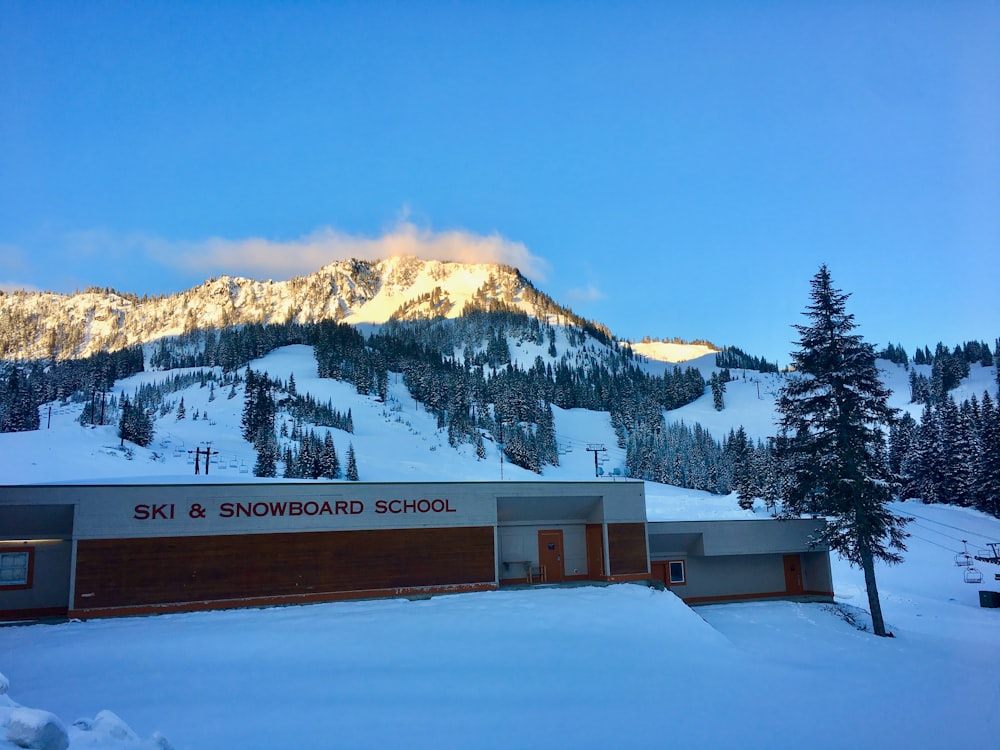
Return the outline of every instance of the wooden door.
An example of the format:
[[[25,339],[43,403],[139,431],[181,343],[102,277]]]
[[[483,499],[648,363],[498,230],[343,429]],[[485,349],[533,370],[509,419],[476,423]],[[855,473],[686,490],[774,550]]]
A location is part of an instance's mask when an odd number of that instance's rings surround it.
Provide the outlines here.
[[[669,585],[669,573],[668,571],[669,563],[665,562],[659,562],[655,561],[651,563],[651,576],[653,580],[662,581],[664,584]]]
[[[559,530],[538,530],[538,539],[539,564],[545,567],[545,578],[547,582],[560,582],[564,580],[563,532]]]
[[[788,594],[802,594],[804,591],[801,567],[801,560],[799,554],[788,554],[783,556],[784,564],[785,586],[785,592]]]

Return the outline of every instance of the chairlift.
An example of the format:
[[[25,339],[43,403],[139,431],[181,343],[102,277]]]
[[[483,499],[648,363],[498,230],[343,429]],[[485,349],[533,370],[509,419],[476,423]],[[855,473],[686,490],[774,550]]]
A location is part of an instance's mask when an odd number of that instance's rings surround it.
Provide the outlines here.
[[[983,577],[982,572],[970,565],[964,572],[964,579],[965,583],[974,584],[982,583]]]
[[[967,552],[963,552],[955,555],[955,565],[958,567],[970,567],[973,562],[973,558]]]
[[[239,469],[239,473],[244,474],[249,473],[249,468],[246,464],[245,462],[240,464]]]
[[[239,464],[237,458],[233,457],[230,461],[229,464],[230,468],[237,468]]]
[[[968,553],[967,546],[967,540],[962,540],[963,546],[963,551],[955,555],[955,565],[959,567],[972,567],[973,561],[972,556]]]
[[[987,542],[987,548],[977,550],[975,557],[975,559],[984,562],[1000,565],[1000,543],[992,542]]]

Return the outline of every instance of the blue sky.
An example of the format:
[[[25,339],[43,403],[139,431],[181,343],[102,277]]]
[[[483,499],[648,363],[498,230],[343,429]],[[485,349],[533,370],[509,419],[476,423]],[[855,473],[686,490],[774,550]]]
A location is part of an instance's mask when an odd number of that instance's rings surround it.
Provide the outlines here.
[[[407,249],[427,257],[497,260],[520,266],[542,290],[626,338],[703,338],[786,363],[814,273],[826,262],[868,341],[916,346],[1000,337],[1000,5],[994,2],[434,3],[41,3],[0,3],[0,285],[66,292],[94,285],[152,294],[178,291],[220,274],[278,279],[308,272],[335,258]]]

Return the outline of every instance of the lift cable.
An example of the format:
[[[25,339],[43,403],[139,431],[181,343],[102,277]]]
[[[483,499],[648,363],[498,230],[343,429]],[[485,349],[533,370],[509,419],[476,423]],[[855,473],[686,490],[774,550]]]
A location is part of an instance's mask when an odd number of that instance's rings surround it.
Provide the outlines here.
[[[912,512],[907,509],[906,514],[929,522],[959,531],[970,536],[976,536],[988,540],[992,539],[992,537],[976,532],[929,518]]]
[[[916,534],[910,533],[910,536],[943,549],[953,554],[960,554],[963,550],[955,550],[951,548],[929,539],[927,539]]]
[[[919,522],[914,521],[913,525],[930,533],[936,534],[957,542],[962,542],[963,539],[951,535],[927,526]]]

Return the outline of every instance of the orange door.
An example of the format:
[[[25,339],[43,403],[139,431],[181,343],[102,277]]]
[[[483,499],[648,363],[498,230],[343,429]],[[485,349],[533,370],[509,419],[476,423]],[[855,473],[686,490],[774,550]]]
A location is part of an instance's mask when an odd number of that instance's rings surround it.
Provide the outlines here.
[[[539,564],[545,567],[545,578],[547,582],[560,582],[564,580],[563,531],[559,530],[538,530]]]
[[[651,562],[651,575],[653,580],[661,581],[665,584],[669,585],[668,562],[655,562]]]
[[[802,594],[804,590],[802,577],[800,556],[796,554],[783,555],[784,563],[785,584],[786,586],[785,592],[789,594]]]

